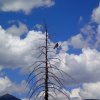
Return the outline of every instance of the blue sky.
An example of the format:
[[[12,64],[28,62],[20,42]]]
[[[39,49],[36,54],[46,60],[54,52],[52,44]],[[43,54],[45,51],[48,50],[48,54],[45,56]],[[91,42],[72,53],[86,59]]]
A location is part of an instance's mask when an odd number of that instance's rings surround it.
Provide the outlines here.
[[[36,2],[33,0],[27,1],[29,0],[27,0],[23,3],[18,0],[18,3],[16,0],[12,2],[12,0],[3,0],[5,1],[0,1],[0,5],[2,5],[0,8],[0,27],[1,25],[0,32],[1,36],[0,40],[1,44],[0,45],[1,49],[0,54],[1,55],[0,62],[1,79],[4,79],[5,85],[7,81],[15,90],[7,91],[21,98],[23,97],[16,92],[21,91],[24,89],[20,90],[16,90],[16,87],[20,87],[20,83],[24,80],[26,79],[27,75],[22,73],[26,70],[23,66],[31,61],[27,58],[31,56],[27,54],[23,54],[29,52],[28,50],[30,50],[32,46],[32,44],[28,45],[32,41],[33,41],[32,38],[37,40],[36,33],[34,30],[34,26],[44,24],[44,20],[47,25],[49,34],[53,36],[51,39],[54,43],[59,42],[57,43],[62,44],[61,48],[65,50],[64,54],[60,52],[61,57],[64,61],[69,63],[69,67],[68,65],[69,70],[68,71],[66,67],[64,70],[69,72],[69,74],[70,74],[79,80],[79,84],[75,83],[68,87],[68,90],[70,90],[70,94],[74,99],[75,95],[80,98],[85,98],[87,95],[87,98],[93,98],[92,94],[95,90],[94,86],[98,86],[100,83],[100,79],[98,78],[100,74],[98,66],[100,65],[99,60],[100,62],[100,34],[99,36],[100,30],[100,12],[99,14],[100,9],[99,4],[100,0],[76,0],[78,1],[70,0],[47,0],[45,1],[41,0],[37,0]],[[99,98],[100,100],[100,94],[94,94],[94,98]],[[2,90],[0,92],[1,96],[7,90]],[[26,35],[25,40],[22,38],[23,34]],[[89,86],[93,87],[93,91],[92,93]],[[34,35],[30,35],[32,30],[33,31]],[[22,60],[21,56],[22,57],[26,57],[25,59]],[[98,74],[93,74],[94,70]],[[75,64],[75,69],[70,66],[74,66]],[[29,3],[27,2],[32,2],[33,1],[33,4]],[[32,43],[36,46],[35,42]],[[97,58],[94,60],[95,55]],[[24,52],[20,51],[22,50],[26,51]],[[89,88],[90,90],[90,91],[86,90]],[[12,54],[15,52],[17,54]],[[86,92],[91,92],[89,94]],[[7,88],[9,87],[5,87],[5,89]],[[49,1],[46,3],[44,2]],[[41,33],[40,36],[42,36]],[[79,75],[76,74],[79,73]],[[11,57],[10,55],[11,52]]]
[[[35,9],[33,9],[30,14],[26,15],[24,14],[26,13],[20,12],[22,11],[16,13],[14,12],[0,12],[0,18],[1,18],[0,22],[4,28],[10,27],[9,26],[8,21],[10,20],[14,20],[18,21],[17,20],[22,22],[26,24],[27,24],[29,29],[32,29],[35,24],[40,23],[40,24],[44,22],[45,19],[46,21],[46,22],[49,28],[50,33],[55,34],[57,34],[57,36],[58,39],[55,40],[65,40],[73,35],[77,34],[80,30],[80,26],[81,27],[87,22],[90,20],[90,16],[92,12],[92,10],[98,6],[99,2],[99,0],[95,0],[94,2],[94,0],[88,1],[89,2],[83,0],[79,0],[76,2],[75,2],[72,0],[68,1],[70,0],[63,1],[59,0],[55,0],[55,5],[49,8],[44,8],[46,7]],[[79,24],[79,20],[80,16],[82,16],[84,20]],[[62,35],[63,32],[63,37]]]

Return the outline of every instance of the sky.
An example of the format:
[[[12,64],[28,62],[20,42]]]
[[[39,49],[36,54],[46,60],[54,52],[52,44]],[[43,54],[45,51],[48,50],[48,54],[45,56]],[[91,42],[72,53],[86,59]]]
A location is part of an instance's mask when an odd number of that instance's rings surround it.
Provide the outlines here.
[[[46,24],[48,29],[48,33],[50,37],[50,42],[53,46],[58,42],[61,46],[60,50],[59,48],[55,50],[56,54],[56,57],[60,56],[60,57],[64,63],[58,63],[56,64],[59,68],[63,70],[75,78],[78,82],[67,79],[65,76],[65,80],[69,81],[68,82],[68,84],[65,83],[66,88],[65,89],[66,93],[67,91],[71,98],[71,100],[79,100],[92,98],[95,99],[100,99],[100,92],[99,94],[100,88],[100,77],[99,79],[100,73],[100,0],[76,0],[78,1],[70,0],[4,0],[0,1],[0,95],[2,95],[6,93],[9,93],[18,97],[24,100],[28,100],[25,96],[27,89],[25,92],[26,81],[25,81],[31,69],[31,68],[27,67],[32,63],[36,61],[37,54],[39,53],[39,50],[36,50],[32,51],[33,48],[37,48],[38,46],[43,45],[43,42],[40,42],[39,39],[40,37],[44,37],[44,35],[40,29],[45,22]],[[61,94],[58,95],[60,96],[56,99],[65,100]],[[57,75],[59,76],[58,72]]]

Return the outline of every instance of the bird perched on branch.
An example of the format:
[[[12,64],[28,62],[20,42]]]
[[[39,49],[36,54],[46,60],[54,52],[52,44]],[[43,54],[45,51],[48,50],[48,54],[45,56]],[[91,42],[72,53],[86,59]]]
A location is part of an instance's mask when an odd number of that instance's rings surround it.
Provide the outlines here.
[[[57,43],[56,43],[53,49],[58,48],[59,44]]]

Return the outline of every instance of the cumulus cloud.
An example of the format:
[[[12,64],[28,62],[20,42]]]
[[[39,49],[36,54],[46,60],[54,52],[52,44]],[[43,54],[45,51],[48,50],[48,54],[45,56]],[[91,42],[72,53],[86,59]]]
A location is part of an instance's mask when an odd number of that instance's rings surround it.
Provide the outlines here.
[[[81,88],[76,87],[78,88],[74,88],[70,91],[72,92],[69,92],[65,90],[65,91],[69,96],[70,94],[70,100],[78,100],[91,99],[100,99],[100,92],[99,94],[100,88],[100,82],[97,82],[93,83],[84,83]],[[66,96],[64,99],[64,96],[60,93],[59,92],[56,94],[59,94],[57,98],[54,100],[58,99],[56,100],[62,100],[60,99],[64,100],[67,100]],[[26,98],[25,100],[27,100]],[[51,98],[50,100],[52,100]]]
[[[15,12],[20,11],[22,11],[26,13],[29,13],[32,9],[42,7],[49,7],[53,5],[54,5],[54,1],[52,0],[29,0],[31,1],[25,0],[8,0],[10,1],[6,0],[2,0],[4,1],[0,1],[0,10],[6,12],[11,11]]]
[[[71,46],[75,49],[80,49],[88,47],[91,48],[95,48],[100,50],[100,27],[99,23],[96,27],[92,22],[92,24],[88,23],[90,24],[87,24],[80,29],[80,33],[76,35],[71,37],[68,42],[69,45]]]
[[[71,100],[76,100],[91,99],[100,99],[100,92],[99,94],[100,88],[99,89],[100,83],[100,77],[99,79],[100,73],[100,52],[97,47],[100,47],[100,4],[98,7],[93,10],[92,17],[92,21],[97,23],[97,27],[91,24],[87,24],[82,28],[81,29],[80,33],[75,36],[71,37],[72,38],[68,41],[58,42],[59,43],[61,47],[60,49],[58,48],[60,52],[53,50],[56,54],[54,56],[52,53],[48,56],[51,56],[59,58],[63,61],[54,63],[56,62],[51,61],[51,63],[55,64],[58,68],[64,71],[73,77],[76,80],[72,80],[65,75],[64,78],[66,80],[63,84],[67,87],[83,84],[82,88],[78,88],[72,89],[71,93],[67,92],[70,94]],[[37,48],[44,45],[44,41],[42,39],[46,38],[45,37],[45,33],[44,35],[41,31],[31,30],[29,31],[26,25],[20,22],[19,21],[18,25],[13,25],[10,27],[6,29],[2,28],[2,26],[0,26],[0,71],[5,68],[9,67],[10,68],[16,68],[20,67],[24,74],[27,73],[33,69],[33,68],[29,66],[35,62],[35,61],[43,59],[43,57],[37,58],[40,54],[41,50]],[[40,7],[49,7],[53,5],[55,1],[49,0],[30,0],[30,2],[27,0],[8,0],[4,0],[0,1],[0,10],[5,12],[12,11],[16,12],[18,11],[22,11],[26,13],[29,13],[32,9]],[[17,84],[13,82],[6,76],[4,77],[0,77],[0,95],[7,93],[24,93],[25,85],[25,81],[23,81],[19,84]],[[83,51],[78,55],[79,54],[70,54],[66,52],[69,50],[69,46],[72,46],[81,50]],[[61,94],[57,92],[58,98],[57,96],[56,100],[66,100],[66,98]],[[19,38],[23,33],[27,33],[27,36],[23,39]],[[36,24],[38,25],[34,26],[40,30],[42,29],[42,25]],[[59,73],[55,71],[55,73],[57,76],[62,78]],[[49,41],[52,45],[53,46],[55,45],[50,39]],[[83,21],[82,17],[80,17],[80,21]],[[24,99],[22,100],[26,100],[28,99]]]
[[[73,88],[70,94],[72,94],[70,96],[71,98],[80,97],[79,95],[80,89],[78,88],[74,89]]]
[[[31,67],[32,68],[27,67],[38,59],[37,58],[40,54],[40,50],[38,49],[37,48],[43,45],[44,45],[44,41],[39,39],[43,38],[41,39],[45,38],[44,34],[42,32],[38,32],[33,30],[28,32],[28,34],[26,38],[24,39],[20,39],[20,37],[15,35],[9,34],[8,34],[6,30],[4,30],[1,26],[0,31],[0,35],[3,37],[0,37],[0,57],[0,64],[2,67],[3,68],[9,67],[10,68],[16,68],[20,67],[22,68],[24,72],[30,70],[33,68]],[[78,80],[78,83],[89,82],[95,82],[100,80],[98,76],[100,75],[99,67],[97,66],[100,66],[100,53],[98,50],[89,48],[84,48],[83,47],[82,52],[80,55],[74,54],[69,54],[65,52],[68,50],[68,44],[65,40],[65,42],[62,42],[62,51],[64,48],[64,52],[60,52],[55,55],[49,54],[51,55],[58,58],[59,58],[59,56],[62,61],[62,63],[60,62],[57,63],[53,62],[51,62],[57,65],[55,66],[57,66],[66,72],[73,76]],[[77,38],[76,39],[72,39],[76,41],[76,45],[77,43]],[[70,81],[69,84],[74,82],[72,81]],[[51,41],[52,45],[54,45],[53,41],[52,43]],[[78,37],[81,37],[80,34]],[[43,57],[39,59],[43,59]],[[28,70],[26,69],[28,68]],[[95,74],[94,72],[95,70]],[[78,72],[80,73],[77,73]]]
[[[96,23],[100,24],[100,3],[99,6],[93,10],[92,15],[92,21],[96,22]]]
[[[87,83],[83,84],[83,87],[80,91],[80,96],[84,99],[92,99],[90,98],[95,99],[100,99],[100,91],[99,93],[100,89],[100,82],[95,82],[97,83]]]
[[[93,25],[89,24],[87,24],[80,29],[80,33],[70,38],[72,39],[69,39],[69,43],[72,47],[80,49],[87,47],[94,48],[98,48],[99,46],[98,44],[96,47],[96,42],[99,42],[98,38],[97,40],[98,35],[97,31],[99,31],[99,26],[98,29]]]
[[[81,27],[80,33],[75,36],[71,37],[72,38],[68,41],[65,41],[63,45],[64,45],[62,49],[64,49],[66,52],[69,48],[66,49],[67,46],[69,45],[79,49],[83,51],[78,55],[79,54],[71,54],[64,52],[60,52],[55,55],[55,57],[57,57],[61,59],[62,60],[62,64],[61,62],[56,62],[56,63],[52,61],[51,63],[55,64],[57,67],[66,72],[74,78],[76,79],[75,81],[71,80],[67,77],[65,75],[64,79],[67,81],[64,84],[67,86],[71,86],[76,84],[79,85],[81,84],[82,86],[81,88],[77,88],[73,89],[72,90],[70,94],[71,98],[71,100],[76,100],[91,99],[100,99],[100,95],[99,91],[100,91],[99,87],[100,83],[100,77],[99,79],[100,73],[100,52],[98,48],[100,47],[100,14],[99,9],[100,11],[100,4],[98,7],[93,10],[92,17],[92,22],[91,22],[87,24],[82,28]],[[97,26],[93,25],[94,23],[95,21],[97,24]],[[59,74],[55,72],[58,76],[59,76]],[[60,77],[62,78],[61,75]]]
[[[68,95],[66,96],[63,94],[55,90],[55,93],[52,90],[49,90],[49,94],[51,94],[54,98],[52,98],[51,96],[49,98],[50,100],[53,100],[55,98],[55,100],[69,100],[68,98],[70,97],[70,100],[83,100],[83,98],[80,96],[80,91],[82,90],[80,88],[75,88],[71,90],[71,92],[70,92],[64,89],[61,89],[62,91]],[[40,93],[39,96],[37,97],[38,98],[38,100],[41,100],[43,98],[43,92]],[[22,100],[28,100],[28,98],[23,98]],[[34,99],[34,97],[30,99]],[[57,93],[55,94],[55,93]],[[57,95],[56,95],[57,94]]]
[[[80,29],[80,33],[72,37],[71,38],[69,44],[75,48],[79,48],[78,49],[86,47],[95,48],[100,50],[100,3],[99,6],[94,9],[93,9],[91,17],[90,22],[89,22]]]
[[[13,82],[6,76],[2,77],[0,77],[0,95],[3,95],[7,93],[18,93],[16,94],[25,93],[26,92],[25,88],[26,84],[26,83],[27,82],[23,81],[19,84],[17,84]]]
[[[69,80],[68,76],[67,78],[66,76],[65,79],[69,81],[66,82],[67,86],[69,86],[76,83],[79,84],[81,84],[87,82],[95,82],[100,81],[99,77],[100,73],[100,67],[99,69],[100,63],[100,52],[95,49],[85,48],[83,50],[82,48],[82,53],[78,55],[76,54],[71,54],[65,53],[59,54],[60,58],[61,58],[63,63],[56,63],[57,67],[58,67],[69,74],[69,75],[73,76],[76,80],[77,81]]]
[[[19,36],[23,34],[28,32],[28,29],[26,25],[20,22],[19,22],[17,27],[17,25],[13,25],[6,29],[6,32],[10,34]]]
[[[82,48],[87,46],[87,42],[83,40],[85,39],[84,38],[81,34],[77,34],[77,35],[72,37],[69,42],[69,44],[75,48]]]
[[[81,88],[76,88],[72,89],[70,94],[71,100],[79,100],[92,99],[98,99],[99,100],[100,98],[100,92],[99,94],[100,88],[100,80],[99,82],[89,83],[84,83]]]
[[[64,76],[64,79],[67,81],[63,84],[65,84],[65,86],[70,86],[78,84],[83,84],[82,90],[81,88],[73,89],[71,93],[70,92],[71,100],[81,100],[81,99],[86,97],[89,98],[99,98],[100,100],[99,91],[100,91],[98,87],[99,86],[100,84],[100,77],[99,79],[100,73],[100,53],[98,49],[99,46],[100,48],[100,32],[99,17],[96,17],[97,15],[99,16],[99,13],[97,9],[99,9],[99,7],[93,11],[92,19],[98,24],[97,28],[90,24],[85,25],[81,30],[80,34],[75,35],[77,36],[70,37],[72,38],[68,41],[58,42],[59,43],[61,47],[59,51],[53,50],[56,54],[54,56],[51,52],[50,56],[51,55],[54,57],[60,58],[62,61],[63,62],[56,62],[51,61],[51,63],[55,64],[56,66],[70,75],[74,78],[75,78],[75,81],[68,78],[69,77]],[[44,34],[40,31],[30,30],[29,32],[26,25],[22,23],[19,23],[19,26],[13,25],[9,28],[5,30],[1,26],[0,29],[0,69],[8,67],[11,68],[16,68],[20,67],[23,71],[24,73],[32,70],[32,67],[29,67],[29,65],[36,61],[37,61],[37,57],[40,55],[40,50],[38,49],[37,48],[44,45],[44,41],[43,40],[41,40],[45,38],[45,34]],[[17,85],[14,83],[12,83],[10,79],[6,77],[0,79],[1,81],[2,79],[1,85],[2,87],[0,91],[1,91],[1,93],[5,92],[6,89],[10,87],[12,87],[15,89],[10,91],[12,91],[18,92],[24,89],[19,90],[20,85],[15,86]],[[68,45],[72,46],[81,50],[83,51],[78,55],[79,54],[70,54],[65,51],[68,51],[69,50],[69,46]],[[27,38],[22,39],[21,40],[19,36],[26,31],[28,33],[26,37]],[[17,11],[21,10],[27,12],[28,12],[32,9],[26,8],[28,9],[18,8],[17,8],[13,11]],[[56,99],[58,100],[60,97],[60,99],[65,100],[65,98],[61,97],[63,96],[59,94],[59,98]],[[2,84],[3,80],[5,84],[3,85],[7,84],[7,87],[6,86],[2,86],[3,82]],[[37,28],[41,29],[41,26],[37,24]],[[49,40],[49,41],[54,47],[54,43],[53,42]],[[57,72],[55,72],[57,75],[61,77],[59,73]],[[5,6],[4,1],[1,1],[3,6],[4,4]],[[43,58],[43,57],[40,57],[38,60],[44,59]],[[13,5],[16,0],[15,1],[12,2]],[[5,4],[9,7],[8,5],[9,3]],[[6,10],[9,11],[11,11],[11,9]],[[17,0],[19,1],[18,2],[22,2],[22,1]],[[97,92],[97,87],[98,89],[98,91]],[[38,2],[38,0],[37,1],[34,2]],[[35,6],[33,7],[32,5],[33,9]],[[43,0],[39,0],[41,1]]]
[[[81,96],[80,95],[80,88],[75,88],[71,90],[70,95],[71,100],[83,100]]]
[[[13,68],[24,66],[24,67],[31,63],[31,62],[33,58],[32,56],[38,56],[36,55],[38,51],[39,50],[33,50],[32,52],[32,48],[36,49],[37,48],[42,44],[40,43],[44,43],[39,41],[41,40],[38,38],[42,38],[44,35],[40,32],[30,31],[25,39],[20,39],[20,37],[15,35],[10,34],[5,30],[1,27],[0,28],[0,36],[1,34],[0,41],[0,66],[7,67],[7,66]],[[33,51],[33,55],[32,53]],[[34,59],[35,61],[35,58]]]
[[[50,93],[49,100],[54,100],[52,99],[59,100],[69,100],[70,94],[69,96],[70,93],[64,89],[59,89],[64,92],[64,94],[56,90],[55,89],[55,93],[53,90],[49,89],[49,95]],[[44,98],[44,94],[43,93],[45,92],[41,91],[43,92],[40,92],[39,97],[38,95],[37,99],[40,100]],[[29,100],[27,99],[22,99],[25,100]],[[34,98],[35,97],[31,98],[34,99]],[[66,95],[65,96],[65,94],[66,94]]]

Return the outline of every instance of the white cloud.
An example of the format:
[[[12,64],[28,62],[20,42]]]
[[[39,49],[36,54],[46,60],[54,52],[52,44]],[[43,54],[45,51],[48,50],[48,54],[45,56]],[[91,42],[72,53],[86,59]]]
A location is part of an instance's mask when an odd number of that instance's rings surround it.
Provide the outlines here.
[[[95,28],[94,25],[88,24],[86,24],[82,29],[81,27],[81,31],[83,34],[91,37],[92,35],[96,33],[94,29]]]
[[[70,97],[70,100],[79,100],[83,100],[81,96],[80,97],[80,93],[81,89],[79,88],[75,88],[74,90],[73,88],[71,92],[70,92],[64,89],[60,89],[66,94],[66,96],[60,92],[59,93],[56,89],[54,94],[54,91],[53,91],[49,89],[49,94],[51,94],[49,97],[50,100],[55,100],[53,99],[58,100],[69,100],[68,98]],[[37,100],[41,100],[44,96],[42,91],[37,98],[39,99]],[[28,100],[28,98],[24,98],[21,100]],[[31,99],[31,100],[35,98],[34,97],[32,98]],[[52,98],[53,95],[54,98]],[[56,94],[55,95],[55,93],[56,93]],[[52,95],[52,96],[51,97],[51,95]]]
[[[39,42],[42,41],[38,38],[42,38],[44,35],[40,32],[30,31],[25,39],[21,40],[19,36],[17,36],[7,33],[6,29],[5,31],[1,26],[0,29],[0,36],[1,34],[0,41],[0,65],[4,67],[9,67],[14,68],[23,66],[25,66],[23,67],[28,66],[28,63],[29,65],[32,60],[33,60],[34,62],[35,58],[34,59],[34,61],[32,55],[33,56],[37,57],[35,56],[38,56],[35,54],[39,51],[37,50],[33,50],[32,52],[32,48],[36,49],[37,47],[38,49],[38,45],[39,46],[44,42]],[[37,40],[38,39],[40,40]]]
[[[3,95],[7,93],[18,93],[16,94],[25,93],[26,92],[25,88],[26,84],[25,81],[23,81],[19,84],[16,84],[10,80],[7,76],[3,76],[5,77],[0,77],[0,95]]]
[[[59,45],[61,46],[61,52],[65,52],[68,51],[69,47],[68,46],[68,42],[66,41],[62,42],[60,42]],[[62,45],[60,45],[60,44],[61,44]]]
[[[100,89],[100,82],[95,82],[97,83],[87,83],[83,84],[83,87],[80,91],[80,96],[84,99],[92,99],[90,98],[95,99],[100,99],[100,91],[99,93]]]
[[[56,63],[57,67],[58,67],[69,74],[70,75],[76,79],[76,82],[75,80],[71,81],[73,80],[69,80],[69,78],[65,76],[66,81],[67,80],[66,84],[68,85],[66,86],[69,86],[76,83],[78,84],[88,82],[95,82],[100,81],[99,75],[100,75],[100,52],[95,49],[85,48],[83,50],[82,48],[82,53],[80,55],[72,54],[65,53],[61,54],[59,54],[60,58],[63,62],[64,63]]]
[[[44,45],[44,41],[41,41],[40,38],[45,38],[43,34],[41,32],[37,32],[33,30],[28,32],[28,34],[26,38],[21,40],[19,36],[14,35],[10,34],[8,34],[6,30],[4,30],[1,26],[0,31],[0,35],[3,37],[0,37],[0,64],[3,68],[7,67],[12,68],[16,68],[20,67],[22,68],[24,72],[32,69],[27,66],[33,63],[33,62],[37,60],[38,55],[40,54],[40,50],[38,49],[37,49],[40,45]],[[59,52],[59,56],[58,54],[54,55],[54,56],[59,58],[60,55],[60,59],[64,62],[63,63],[59,62],[60,63],[54,63],[60,68],[66,72],[71,75],[78,80],[77,84],[85,82],[95,82],[100,81],[99,77],[98,77],[100,74],[100,67],[99,69],[100,63],[100,52],[98,50],[94,49],[87,48],[83,48],[82,51],[83,52],[79,55],[75,54],[69,54],[65,52]],[[66,41],[64,42],[62,42],[63,45],[62,50],[63,48],[66,52],[68,49],[64,48],[68,46]],[[74,84],[77,83],[71,80],[70,79],[70,82],[68,77],[66,77],[67,81],[69,81],[68,85]],[[55,44],[51,42],[53,46]],[[42,58],[39,59],[43,59],[43,56]],[[95,74],[94,72],[95,70]]]
[[[77,34],[77,35],[72,37],[69,42],[69,44],[75,48],[82,48],[87,46],[87,42],[83,40],[85,39],[84,38],[81,34]]]
[[[100,34],[100,25],[98,25],[97,29],[97,33]]]
[[[25,39],[20,39],[19,35],[15,35],[11,33],[13,32],[9,32],[1,27],[0,28],[0,36],[1,34],[0,41],[0,65],[3,69],[5,67],[16,68],[20,67],[25,71],[31,70],[32,69],[27,66],[38,59],[35,58],[38,56],[36,55],[40,53],[40,50],[36,49],[41,45],[44,45],[44,41],[39,40],[42,38],[42,39],[45,38],[43,33],[38,31],[38,32],[33,30],[28,32],[28,34]],[[84,44],[85,44],[84,39],[81,34],[79,34],[74,37],[71,38],[71,45],[72,43],[74,47],[78,48],[82,48],[82,53],[78,55],[76,54],[69,54],[65,52],[59,52],[59,57],[57,53],[56,56],[54,56],[59,58],[60,55],[60,59],[64,62],[63,63],[59,62],[60,63],[54,63],[59,66],[57,66],[69,74],[77,80],[77,82],[68,79],[70,78],[66,77],[67,83],[63,83],[67,86],[83,83],[96,82],[100,81],[99,77],[100,75],[100,67],[99,69],[100,63],[100,53],[98,50],[89,48],[83,48],[85,47]],[[72,100],[81,100],[80,98],[76,97],[73,96],[77,95],[78,97],[79,90],[73,90],[72,95]],[[62,50],[68,51],[68,41],[63,41],[65,42],[58,42],[62,44]],[[22,90],[17,89],[21,86],[17,85],[16,87],[13,83],[14,88],[15,89],[11,91],[15,91],[16,90],[17,92]],[[10,79],[6,79],[5,84],[8,82],[7,84],[12,84],[9,80]],[[83,95],[84,91],[82,90],[83,92],[79,92]],[[51,40],[52,45],[54,46],[54,44]],[[29,68],[28,69],[28,70],[25,69]],[[4,87],[3,91],[5,89]],[[42,59],[44,58],[39,58]],[[31,51],[32,49],[32,53]],[[85,91],[87,91],[86,89]]]
[[[8,0],[10,1],[6,0],[2,0],[4,1],[0,1],[0,6],[1,4],[0,9],[0,10],[5,12],[12,11],[14,12],[19,11],[24,11],[25,13],[29,13],[32,9],[42,7],[49,7],[53,5],[54,5],[54,1],[52,0],[29,0],[31,1],[27,0]]]
[[[54,91],[51,89],[49,89],[49,100],[55,100],[53,99],[58,100],[70,100],[68,98],[70,97],[70,93],[64,89],[60,89],[63,93],[60,92],[55,89],[55,91]],[[44,93],[43,95],[44,92],[43,91],[41,92],[40,93],[38,97],[37,96],[38,100],[40,100],[44,98]],[[28,99],[24,99],[22,100],[26,100]],[[31,98],[34,99],[34,98],[35,97]]]
[[[81,97],[79,96],[80,88],[75,88],[77,89],[72,89],[70,96],[71,98],[76,97]]]
[[[100,49],[100,23],[97,28],[97,32],[96,39],[97,40],[95,46],[95,47]]]
[[[56,94],[54,94],[54,92],[51,91],[50,94],[52,94],[52,96],[55,98],[55,100],[70,100],[68,99],[70,97],[69,92],[68,92],[64,89],[64,90],[62,90],[67,96],[65,96],[64,94],[61,93],[60,92],[56,91]],[[53,100],[53,98],[52,97],[50,97],[50,100]],[[57,94],[57,95],[56,95]]]
[[[70,45],[71,45],[75,48],[80,48],[78,49],[86,47],[95,48],[100,50],[100,3],[99,6],[97,8],[93,9],[91,17],[90,22],[88,23],[79,30],[81,31],[80,34],[78,34],[74,36],[70,39]],[[97,25],[97,26],[93,23],[95,22]]]
[[[76,88],[72,89],[71,94],[70,92],[71,100],[78,100],[91,99],[100,99],[100,91],[99,93],[100,89],[100,82],[97,82],[93,83],[84,83],[81,88]]]
[[[10,27],[6,29],[6,32],[10,34],[19,36],[23,34],[23,33],[27,33],[28,31],[28,29],[26,25],[20,22],[19,22],[17,27],[17,25],[13,25]]]
[[[100,26],[98,23],[97,28],[95,25],[89,24],[85,24],[87,25],[83,26],[83,29],[82,27],[80,31],[82,31],[80,33],[76,35],[71,37],[68,42],[68,44],[74,48],[75,49],[80,49],[88,47],[91,48],[100,49]]]
[[[64,83],[67,87],[68,86],[79,84],[83,84],[83,85],[82,89],[78,88],[72,90],[71,94],[71,100],[80,100],[83,98],[95,98],[100,99],[100,92],[99,94],[100,88],[99,89],[100,83],[100,77],[99,79],[100,73],[100,51],[95,48],[100,46],[100,4],[99,7],[93,10],[92,19],[94,22],[98,23],[97,29],[94,29],[95,27],[89,24],[84,26],[81,30],[81,33],[76,35],[72,37],[69,41],[59,42],[61,45],[61,50],[64,50],[64,52],[60,52],[53,56],[59,58],[59,55],[62,62],[57,63],[50,61],[53,63],[59,68],[71,75],[72,77],[76,79],[76,81],[71,80],[67,77],[65,75],[66,82]],[[37,56],[40,54],[40,50],[36,48],[42,45],[44,45],[44,41],[39,40],[44,37],[44,33],[43,35],[42,32],[38,31],[38,32],[33,30],[29,31],[28,30],[26,25],[22,23],[19,23],[19,26],[13,25],[9,28],[6,30],[1,27],[0,28],[0,70],[7,67],[12,68],[16,68],[21,67],[25,73],[26,70],[27,72],[32,69],[27,66],[31,64],[37,60]],[[9,2],[6,0],[2,0],[4,1],[0,1],[1,6],[0,10],[3,11],[23,11],[27,13],[29,12],[34,8],[45,6],[48,7],[54,4],[54,2],[50,0],[40,0],[31,0],[30,2],[27,0],[22,0],[24,1],[18,0],[9,0]],[[20,84],[11,83],[13,82],[7,77],[0,77],[0,94],[2,94],[8,92],[12,93],[13,92],[23,92],[25,81]],[[79,55],[66,53],[66,52],[69,48],[68,47],[68,43],[75,48],[79,48],[83,51]],[[20,39],[20,35],[24,33],[25,32],[29,33],[28,34],[25,39]],[[67,100],[60,94],[59,94],[57,100]],[[37,24],[37,28],[41,28],[41,26]],[[51,41],[52,45],[54,45],[55,44]],[[92,40],[96,38],[96,41]],[[92,47],[96,49],[94,49],[90,48]],[[56,74],[59,76],[58,72]],[[43,56],[42,58],[39,59],[43,59]],[[55,49],[54,52],[56,52]]]
[[[75,88],[71,90],[70,96],[71,100],[83,100],[81,96],[80,95],[80,88]]]
[[[93,10],[92,15],[92,21],[96,22],[96,23],[100,24],[100,3],[99,6]]]
[[[0,94],[8,90],[6,90],[6,89],[11,86],[11,82],[7,77],[1,78],[0,76],[0,88],[1,86],[0,90]]]

